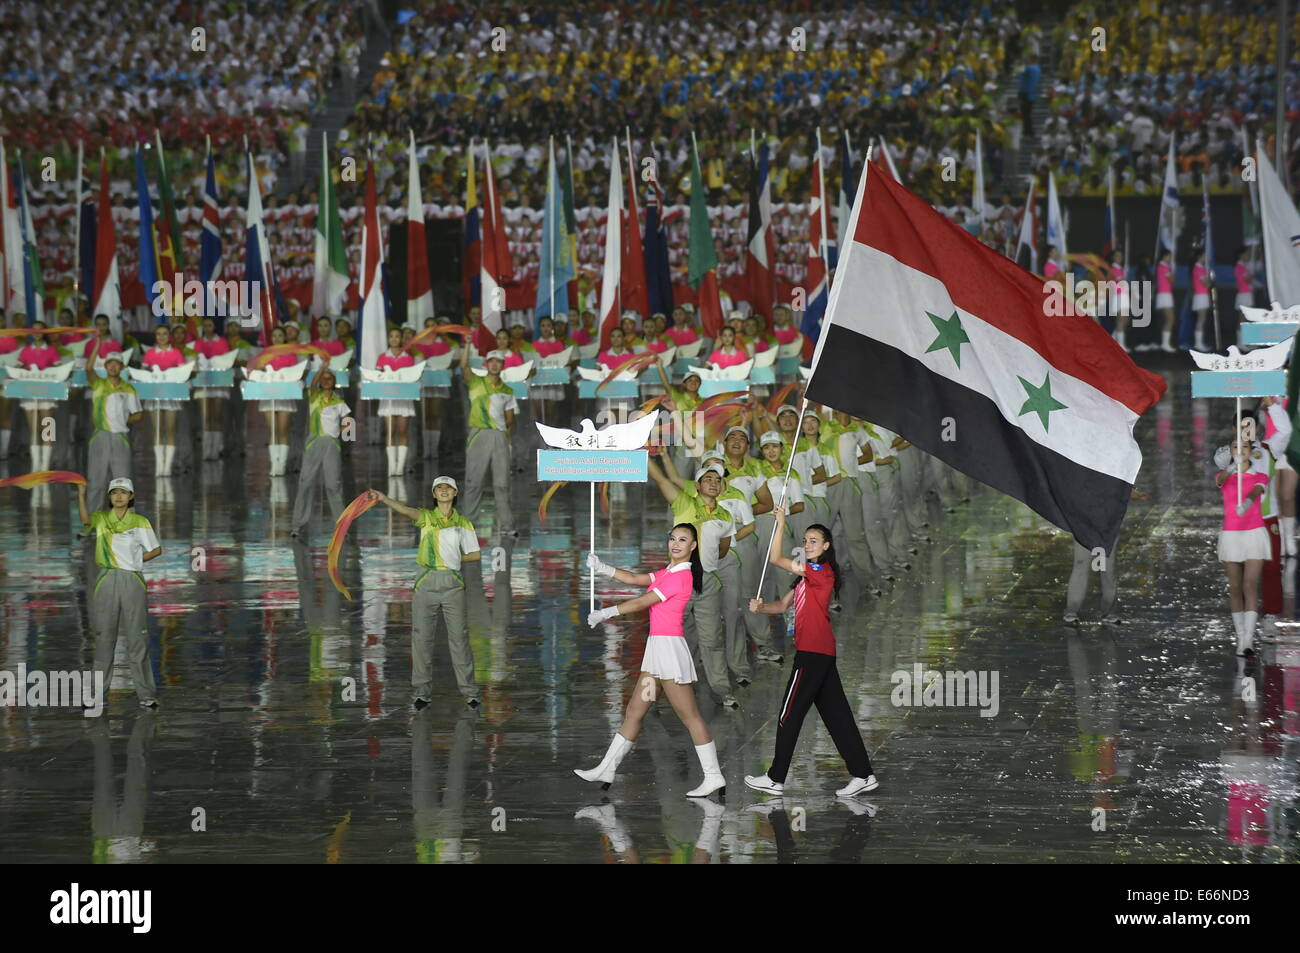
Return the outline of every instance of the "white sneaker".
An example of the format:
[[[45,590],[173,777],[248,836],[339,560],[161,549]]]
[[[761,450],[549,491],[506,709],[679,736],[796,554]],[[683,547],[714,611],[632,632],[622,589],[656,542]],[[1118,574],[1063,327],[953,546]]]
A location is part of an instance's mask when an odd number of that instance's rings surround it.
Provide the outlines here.
[[[766,774],[759,776],[745,776],[744,781],[747,787],[764,794],[778,798],[783,796],[784,784],[772,781]]]
[[[783,654],[769,649],[759,649],[756,653],[756,658],[761,661],[768,661],[778,663],[783,662]]]
[[[854,778],[843,788],[836,791],[837,797],[852,797],[856,795],[874,790],[880,785],[873,774],[864,779],[860,778]]]

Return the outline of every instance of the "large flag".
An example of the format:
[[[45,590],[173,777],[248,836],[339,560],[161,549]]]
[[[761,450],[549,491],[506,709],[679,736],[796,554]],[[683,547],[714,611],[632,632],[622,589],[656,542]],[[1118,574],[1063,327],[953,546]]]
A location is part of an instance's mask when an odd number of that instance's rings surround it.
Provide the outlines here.
[[[482,261],[480,273],[481,297],[481,324],[476,336],[476,346],[482,354],[494,348],[496,332],[504,327],[505,295],[503,284],[508,278],[512,269],[505,232],[504,222],[495,188],[494,172],[491,165],[490,146],[485,142],[484,180],[485,185],[482,221]]]
[[[717,276],[718,262],[709,221],[707,202],[695,139],[692,133],[693,150],[692,154],[688,264],[688,281],[691,287],[698,290],[698,310],[704,335],[711,339],[716,339],[724,323]]]
[[[1106,175],[1107,189],[1107,198],[1104,216],[1104,230],[1102,250],[1102,255],[1108,259],[1117,247],[1117,219],[1115,214],[1114,197],[1114,171],[1113,166],[1108,166]]]
[[[636,196],[636,173],[628,130],[626,139],[629,178],[626,196],[627,207],[623,213],[621,251],[622,257],[620,278],[623,307],[647,316],[653,313],[648,292],[646,261],[642,240],[640,218]],[[572,327],[578,327],[578,322],[571,322]]]
[[[211,283],[219,279],[222,271],[222,246],[221,229],[214,160],[208,140],[206,151],[206,166],[200,246],[199,280],[203,284],[206,307],[206,313],[214,318],[220,332],[224,333],[225,316],[230,313],[225,305],[219,305],[214,299]]]
[[[153,308],[157,297],[163,297],[157,323],[166,323],[172,304],[165,294],[160,295],[155,292],[155,285],[159,280],[159,264],[151,201],[142,153],[138,146],[135,151],[136,184],[139,213],[138,238],[139,246],[139,280],[143,288],[146,302]],[[169,274],[165,279],[172,280]]]
[[[824,177],[822,173],[822,151],[818,132],[818,146],[812,169],[812,193],[809,209],[810,216],[805,308],[800,330],[804,336],[803,351],[804,360],[811,357],[814,344],[820,336],[822,322],[829,298],[829,284],[826,258],[827,244],[826,228],[827,224],[824,199]]]
[[[1163,378],[1138,368],[1102,328],[1088,317],[1052,316],[1042,282],[946,219],[872,163],[859,185],[853,215],[852,239],[839,266],[807,390],[808,399],[888,427],[927,453],[1027,504],[1089,549],[1114,547],[1142,458],[1132,433],[1135,420],[1165,392]]]
[[[646,207],[646,222],[644,254],[650,313],[660,312],[669,315],[674,307],[674,299],[672,287],[667,244],[667,231],[663,218],[666,213],[663,192],[656,177],[649,183],[651,188]],[[635,179],[632,185],[635,189]]]
[[[552,140],[548,157],[547,180],[535,314],[535,332],[540,317],[569,311],[567,283],[576,276],[574,262],[575,236],[569,227],[564,197],[564,188],[555,159],[554,144]]]
[[[982,142],[980,131],[976,128],[975,135],[975,168],[974,173],[973,208],[978,224],[979,234],[982,234],[987,223],[987,205],[983,169]]]
[[[246,157],[249,184],[245,249],[246,253],[245,280],[258,289],[256,296],[251,296],[252,314],[259,328],[259,344],[264,347],[271,345],[271,332],[285,317],[263,219],[259,184],[251,152],[247,152]]]
[[[176,211],[175,202],[160,135],[156,129],[155,134],[158,168],[160,215],[155,227],[155,241],[158,258],[159,277],[172,283],[173,298],[168,303],[168,313],[178,316],[185,314],[184,303],[184,264],[182,235]],[[187,326],[191,339],[199,335],[196,315],[187,315]]]
[[[45,320],[44,309],[45,292],[42,271],[37,250],[36,235],[28,198],[24,170],[20,154],[15,161],[21,235],[22,273],[23,282],[18,300],[27,316],[27,324]]]
[[[1174,160],[1175,136],[1171,133],[1158,220],[1156,258],[1158,262],[1161,253],[1165,250],[1176,252],[1176,241],[1178,225],[1177,220],[1180,206]]]
[[[122,341],[121,303],[115,228],[112,212],[112,201],[109,188],[108,163],[101,148],[100,165],[100,183],[97,210],[95,262],[93,290],[90,296],[92,317],[103,315],[109,318],[112,337]]]
[[[423,328],[426,319],[434,316],[433,299],[425,232],[424,212],[420,186],[413,131],[410,132],[408,172],[407,247],[407,303],[406,326],[419,330]]]
[[[745,273],[747,296],[754,313],[771,318],[772,308],[776,296],[774,275],[775,247],[773,232],[769,169],[769,151],[766,140],[755,154],[751,133],[751,169]]]
[[[16,195],[16,178],[11,178],[3,140],[0,138],[0,251],[3,255],[0,270],[0,306],[9,311],[23,308],[20,302],[23,284],[23,245],[18,202]]]
[[[1268,160],[1265,150],[1261,146],[1257,150],[1258,180],[1268,299],[1269,303],[1277,301],[1284,309],[1300,305],[1300,217],[1281,180]]]
[[[322,130],[322,152],[321,175],[315,233],[312,317],[340,315],[350,279],[348,263],[341,222],[341,216],[329,160],[327,134]]]
[[[373,369],[387,348],[388,326],[382,283],[383,245],[378,212],[373,162],[367,165],[365,185],[365,203],[361,247],[361,304],[358,333],[360,348],[360,366]]]
[[[1053,172],[1049,171],[1048,182],[1047,225],[1047,244],[1056,248],[1060,260],[1068,262],[1068,253],[1065,224],[1062,215]]]
[[[602,349],[609,346],[610,333],[618,324],[621,313],[620,286],[622,259],[623,206],[621,172],[616,139],[611,150],[608,209],[606,223],[603,276],[600,299],[600,342]]]
[[[1034,273],[1038,273],[1037,222],[1037,209],[1035,195],[1035,180],[1031,177],[1030,184],[1025,206],[1022,212],[1019,234],[1014,258],[1018,263],[1021,247],[1028,246],[1030,254],[1030,263],[1029,270]]]
[[[466,155],[466,193],[463,238],[462,277],[462,295],[467,313],[470,307],[481,303],[480,272],[482,266],[481,213],[477,196],[474,162],[474,140],[471,139]]]

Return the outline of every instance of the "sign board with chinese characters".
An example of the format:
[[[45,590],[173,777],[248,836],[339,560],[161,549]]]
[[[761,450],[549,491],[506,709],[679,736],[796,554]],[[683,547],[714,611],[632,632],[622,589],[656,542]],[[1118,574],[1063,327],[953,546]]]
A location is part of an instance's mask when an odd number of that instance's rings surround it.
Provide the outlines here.
[[[701,381],[699,392],[699,398],[707,398],[722,394],[734,392],[748,392],[752,382],[748,379],[741,380],[709,380]]]
[[[1277,396],[1286,393],[1286,372],[1282,370],[1249,370],[1223,369],[1225,370],[1192,371],[1192,398]],[[1223,363],[1238,363],[1224,359]],[[1244,357],[1240,363],[1246,363]]]
[[[644,483],[648,477],[648,453],[644,450],[611,450],[589,449],[557,450],[537,450],[538,481],[547,482],[623,482]]]
[[[4,382],[4,397],[12,399],[33,399],[62,401],[67,399],[69,386],[68,381],[43,380],[19,380],[7,377]]]
[[[420,400],[421,382],[417,381],[361,381],[360,396],[361,400]]]
[[[241,385],[241,394],[245,400],[298,400],[302,398],[302,388],[301,381],[244,381]]]
[[[610,382],[603,387],[598,395],[595,388],[600,385],[600,381],[582,380],[579,384],[579,398],[584,399],[591,399],[595,398],[607,400],[637,398],[639,391],[639,386],[636,380],[625,381],[615,380]]]
[[[449,387],[451,383],[451,373],[449,369],[434,369],[426,367],[423,373],[422,380],[423,387]]]
[[[232,368],[222,370],[205,370],[197,371],[192,381],[194,388],[215,388],[230,387],[234,385],[234,372]]]
[[[1294,337],[1298,326],[1294,324],[1284,323],[1254,323],[1244,322],[1239,327],[1240,343],[1243,347],[1271,345],[1276,344]]]
[[[189,381],[151,381],[133,380],[132,384],[140,401],[159,400],[190,400]]]

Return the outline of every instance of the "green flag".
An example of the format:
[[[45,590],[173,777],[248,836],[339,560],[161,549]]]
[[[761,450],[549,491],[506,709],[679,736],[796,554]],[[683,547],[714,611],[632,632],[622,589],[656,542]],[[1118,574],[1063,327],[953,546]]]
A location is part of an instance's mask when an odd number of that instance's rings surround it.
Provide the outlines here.
[[[340,214],[330,171],[326,134],[322,132],[322,160],[315,242],[312,317],[332,316],[340,313],[343,297],[350,283],[348,261],[343,239]]]
[[[705,275],[719,266],[710,228],[704,184],[697,149],[693,149],[691,173],[689,247],[688,266],[688,282],[693,289],[698,289]]]

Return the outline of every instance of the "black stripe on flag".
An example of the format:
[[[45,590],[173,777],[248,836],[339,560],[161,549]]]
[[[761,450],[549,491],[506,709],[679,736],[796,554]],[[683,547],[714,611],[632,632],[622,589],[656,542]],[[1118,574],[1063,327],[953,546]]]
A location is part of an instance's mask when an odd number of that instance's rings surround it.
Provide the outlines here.
[[[838,325],[831,324],[807,392],[808,399],[885,427],[956,469],[1019,500],[1090,549],[1100,546],[1111,552],[1131,495],[1132,484],[1086,467],[1030,439],[1022,430],[1008,422],[990,398],[928,369],[922,362],[891,346]],[[943,441],[943,418],[955,421],[955,440]]]

